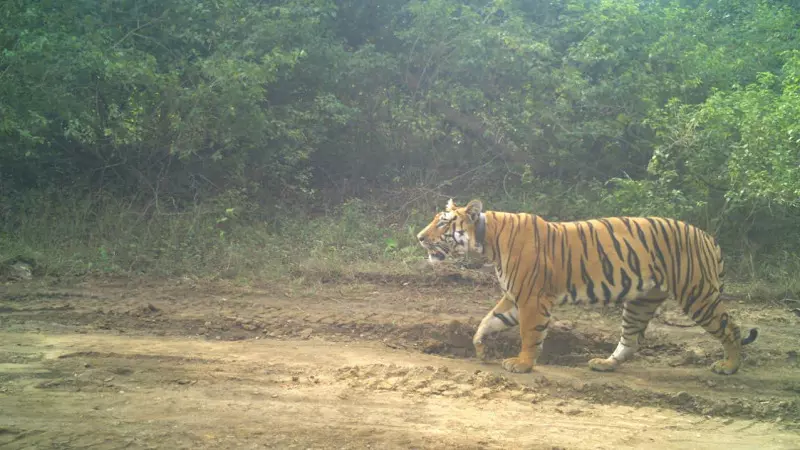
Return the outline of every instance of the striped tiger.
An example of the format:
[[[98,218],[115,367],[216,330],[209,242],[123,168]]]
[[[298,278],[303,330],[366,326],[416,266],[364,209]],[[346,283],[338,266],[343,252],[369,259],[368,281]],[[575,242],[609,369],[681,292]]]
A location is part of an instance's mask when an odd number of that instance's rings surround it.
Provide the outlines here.
[[[463,207],[456,206],[451,198],[444,212],[437,213],[433,219],[417,236],[431,263],[438,263],[450,255],[480,254],[493,263],[503,294],[497,304],[482,320],[473,338],[477,356],[485,361],[484,338],[493,333],[519,324],[521,337],[521,348],[518,356],[503,360],[502,367],[507,371],[521,373],[531,371],[541,351],[551,319],[553,305],[582,302],[623,305],[621,338],[614,352],[607,358],[596,358],[589,361],[590,370],[613,371],[635,353],[650,321],[663,301],[672,295],[689,317],[723,344],[724,358],[713,363],[710,370],[718,374],[734,374],[740,368],[742,346],[753,342],[759,333],[753,328],[743,340],[740,329],[729,315],[720,297],[723,287],[724,268],[720,247],[710,235],[695,226],[676,220],[658,217],[615,217],[569,222],[549,222],[533,214],[485,211],[480,200],[473,200]]]

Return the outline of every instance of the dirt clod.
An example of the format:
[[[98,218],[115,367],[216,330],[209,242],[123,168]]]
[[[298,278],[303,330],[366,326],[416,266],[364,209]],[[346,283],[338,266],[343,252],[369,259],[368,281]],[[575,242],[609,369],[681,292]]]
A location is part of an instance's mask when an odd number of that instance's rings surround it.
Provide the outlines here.
[[[309,339],[311,336],[313,332],[313,329],[311,328],[305,328],[299,333],[299,337],[302,339]]]

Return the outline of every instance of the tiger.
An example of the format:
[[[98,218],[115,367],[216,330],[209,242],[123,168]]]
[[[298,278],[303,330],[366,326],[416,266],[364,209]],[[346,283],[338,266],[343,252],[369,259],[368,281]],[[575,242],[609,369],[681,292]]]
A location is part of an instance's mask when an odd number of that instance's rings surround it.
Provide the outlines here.
[[[742,346],[754,342],[758,335],[757,328],[751,328],[745,338],[722,302],[724,267],[721,248],[713,237],[699,228],[675,219],[659,217],[610,217],[568,222],[548,221],[534,214],[483,210],[482,201],[475,199],[460,208],[450,198],[444,212],[438,212],[430,223],[416,235],[420,245],[427,251],[429,263],[436,264],[448,258],[476,254],[493,264],[503,295],[482,320],[472,339],[477,358],[487,362],[484,341],[490,334],[519,325],[521,344],[518,356],[504,359],[501,365],[507,372],[525,373],[532,371],[542,350],[551,321],[551,312],[556,304],[622,304],[622,333],[615,350],[606,358],[594,358],[587,362],[593,371],[612,372],[634,355],[657,308],[670,296],[674,297],[684,312],[722,344],[725,356],[711,365],[711,372],[729,376],[739,370],[742,360]]]

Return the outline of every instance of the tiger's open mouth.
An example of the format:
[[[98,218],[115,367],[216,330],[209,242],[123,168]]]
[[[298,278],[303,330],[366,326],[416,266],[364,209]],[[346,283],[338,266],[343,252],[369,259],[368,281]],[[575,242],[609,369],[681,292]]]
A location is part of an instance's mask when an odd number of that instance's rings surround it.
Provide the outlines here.
[[[439,261],[443,261],[446,257],[446,256],[443,252],[437,251],[433,253],[431,253],[429,254],[430,258]]]

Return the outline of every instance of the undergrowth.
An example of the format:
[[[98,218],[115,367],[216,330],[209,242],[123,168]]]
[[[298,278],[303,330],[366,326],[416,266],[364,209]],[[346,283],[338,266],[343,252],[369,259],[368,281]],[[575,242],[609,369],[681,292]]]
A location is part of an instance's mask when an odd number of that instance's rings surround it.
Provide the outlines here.
[[[187,207],[168,209],[166,204],[143,204],[100,195],[79,197],[67,194],[28,196],[3,209],[3,225],[0,229],[0,267],[19,260],[32,264],[35,275],[65,277],[109,275],[163,277],[190,275],[199,277],[262,281],[288,277],[326,282],[363,279],[411,282],[427,282],[443,275],[431,270],[424,262],[425,256],[414,235],[432,218],[430,211],[421,212],[413,209],[400,221],[371,202],[351,200],[323,215],[290,214],[280,211],[270,214],[234,195],[224,195],[212,201]],[[728,280],[727,293],[751,300],[772,300],[797,297],[800,292],[800,258],[791,252],[755,257],[730,252],[727,256]],[[609,213],[590,201],[575,203],[561,197],[492,201],[493,209],[523,210],[523,202],[549,220],[585,218]],[[450,279],[465,276],[479,283],[491,283],[493,275],[451,266]],[[580,209],[592,210],[591,214],[580,215]]]
[[[0,264],[19,260],[31,262],[37,275],[74,276],[102,274],[168,276],[193,275],[201,277],[260,278],[280,277],[291,273],[312,272],[336,274],[373,270],[410,271],[409,267],[423,258],[413,235],[414,228],[405,224],[382,224],[379,216],[359,200],[346,203],[330,214],[315,217],[299,216],[290,217],[280,216],[268,221],[253,220],[252,205],[238,204],[228,198],[189,207],[178,212],[126,203],[109,197],[76,198],[61,194],[55,198],[28,198],[8,212],[0,238]]]

